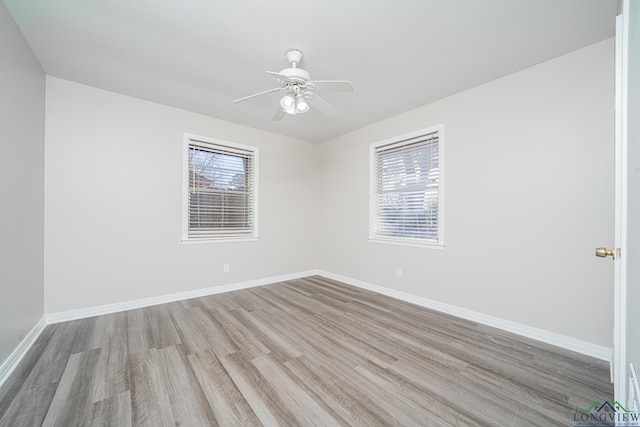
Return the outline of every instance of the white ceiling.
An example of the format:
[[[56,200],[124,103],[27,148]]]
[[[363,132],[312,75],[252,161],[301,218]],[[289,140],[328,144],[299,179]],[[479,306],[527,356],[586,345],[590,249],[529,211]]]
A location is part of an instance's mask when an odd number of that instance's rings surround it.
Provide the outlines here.
[[[317,143],[613,36],[618,0],[284,0],[272,2],[253,0],[3,0],[47,74],[101,88]],[[263,71],[278,71],[289,66],[284,55],[289,48],[298,48],[305,54],[301,65],[317,80],[351,80],[355,93],[319,93],[339,110],[331,119],[314,110],[276,122],[271,121],[280,97],[277,92],[244,103],[232,104],[231,100],[278,86],[274,78]]]

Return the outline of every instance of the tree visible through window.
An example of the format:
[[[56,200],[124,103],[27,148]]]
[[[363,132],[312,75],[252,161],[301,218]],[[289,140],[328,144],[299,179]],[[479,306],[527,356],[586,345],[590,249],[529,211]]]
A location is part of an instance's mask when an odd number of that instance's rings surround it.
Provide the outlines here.
[[[189,139],[187,151],[187,230],[187,239],[210,238],[251,237],[255,235],[255,150],[236,146]]]
[[[441,138],[442,128],[438,127],[427,131],[372,145],[372,181],[370,238],[377,240],[394,241],[402,243],[429,244],[442,244],[441,206]]]

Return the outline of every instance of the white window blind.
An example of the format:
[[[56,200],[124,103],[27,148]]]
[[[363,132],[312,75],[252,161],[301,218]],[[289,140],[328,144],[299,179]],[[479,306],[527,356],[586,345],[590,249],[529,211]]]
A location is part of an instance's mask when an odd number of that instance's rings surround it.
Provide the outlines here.
[[[372,209],[371,238],[410,243],[442,243],[441,222],[441,184],[440,180],[441,130],[437,130],[391,141],[376,144],[372,146]]]
[[[255,203],[255,151],[231,145],[188,139],[187,156],[188,178],[187,182],[186,239],[204,239],[250,237],[255,236]]]

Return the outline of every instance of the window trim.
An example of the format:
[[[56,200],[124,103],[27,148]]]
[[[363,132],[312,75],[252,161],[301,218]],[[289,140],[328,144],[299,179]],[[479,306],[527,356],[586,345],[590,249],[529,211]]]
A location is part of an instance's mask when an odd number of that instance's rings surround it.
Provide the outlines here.
[[[182,172],[183,176],[182,217],[182,237],[181,242],[184,244],[197,244],[224,243],[254,241],[260,238],[258,231],[259,182],[259,150],[257,147],[188,133],[183,133],[183,151]],[[252,232],[244,236],[230,236],[198,238],[189,237],[189,149],[191,145],[201,145],[206,148],[208,144],[212,144],[233,149],[252,152],[253,156],[253,223]]]
[[[434,126],[419,130],[399,136],[390,138],[370,144],[369,165],[369,219],[368,242],[386,244],[433,249],[441,250],[445,248],[444,236],[444,124],[439,124]],[[438,178],[438,240],[433,240],[402,237],[396,237],[380,236],[376,234],[377,212],[377,204],[376,206],[377,192],[376,151],[380,147],[397,143],[402,141],[427,135],[433,133],[438,133],[439,174]]]

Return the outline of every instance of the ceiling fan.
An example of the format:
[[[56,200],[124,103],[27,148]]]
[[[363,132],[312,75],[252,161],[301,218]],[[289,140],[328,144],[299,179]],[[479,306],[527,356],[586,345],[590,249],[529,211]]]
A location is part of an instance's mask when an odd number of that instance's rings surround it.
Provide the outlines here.
[[[329,117],[336,115],[336,109],[316,93],[316,89],[344,92],[353,92],[353,87],[350,81],[328,80],[310,80],[310,74],[298,66],[302,58],[302,52],[297,49],[290,49],[286,55],[291,66],[278,72],[266,71],[266,72],[277,77],[279,87],[271,89],[234,100],[233,103],[237,103],[274,92],[285,91],[284,95],[280,101],[280,105],[273,117],[274,121],[280,120],[284,117],[285,113],[293,115],[304,113],[310,109],[310,105]]]

